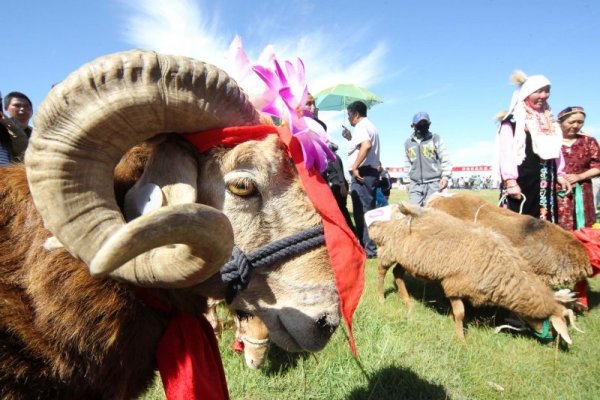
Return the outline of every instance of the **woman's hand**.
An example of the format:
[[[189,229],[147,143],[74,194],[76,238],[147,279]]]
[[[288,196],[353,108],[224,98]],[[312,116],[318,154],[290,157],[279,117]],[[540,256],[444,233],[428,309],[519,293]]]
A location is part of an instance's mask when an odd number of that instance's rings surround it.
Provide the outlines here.
[[[565,177],[568,183],[573,184],[578,182],[582,180],[580,175],[578,174],[566,174]]]
[[[448,180],[446,177],[442,177],[439,182],[439,192],[441,192],[448,187]]]
[[[509,196],[516,199],[521,199],[522,195],[521,194],[522,192],[520,187],[515,179],[509,179],[504,182],[504,187],[506,188],[508,196]]]
[[[572,187],[571,183],[568,179],[567,176],[559,176],[557,179],[558,183],[560,184],[562,189],[565,193],[565,195],[567,195],[572,192]]]

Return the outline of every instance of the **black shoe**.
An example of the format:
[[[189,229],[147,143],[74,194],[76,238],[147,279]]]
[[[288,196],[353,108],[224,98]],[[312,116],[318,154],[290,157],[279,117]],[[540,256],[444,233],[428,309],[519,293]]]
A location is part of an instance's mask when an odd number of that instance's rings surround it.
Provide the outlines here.
[[[367,259],[376,259],[377,257],[377,255],[367,255]]]

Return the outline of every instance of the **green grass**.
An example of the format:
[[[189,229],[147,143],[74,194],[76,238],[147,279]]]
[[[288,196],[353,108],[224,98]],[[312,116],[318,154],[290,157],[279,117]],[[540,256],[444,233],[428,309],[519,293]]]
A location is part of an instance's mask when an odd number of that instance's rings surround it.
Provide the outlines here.
[[[245,367],[243,357],[232,352],[233,332],[227,328],[220,339],[220,347],[232,399],[328,399],[592,399],[600,397],[600,279],[591,279],[590,312],[578,318],[578,324],[586,333],[572,332],[573,346],[557,349],[553,343],[545,344],[530,336],[505,333],[495,334],[493,328],[501,322],[505,312],[494,308],[474,309],[467,306],[466,331],[467,345],[456,340],[449,304],[438,285],[407,278],[408,289],[416,303],[410,317],[395,290],[391,272],[386,278],[386,301],[380,305],[376,296],[377,260],[368,260],[366,267],[365,290],[354,318],[354,332],[359,354],[356,360],[350,352],[345,327],[340,327],[324,350],[315,354],[292,354],[273,348],[263,370],[253,371]],[[143,399],[162,399],[164,395],[158,378],[153,387]],[[474,191],[493,203],[498,199],[495,191]],[[393,191],[390,201],[395,202],[406,199],[406,194]],[[232,321],[225,310],[219,312],[230,329]]]

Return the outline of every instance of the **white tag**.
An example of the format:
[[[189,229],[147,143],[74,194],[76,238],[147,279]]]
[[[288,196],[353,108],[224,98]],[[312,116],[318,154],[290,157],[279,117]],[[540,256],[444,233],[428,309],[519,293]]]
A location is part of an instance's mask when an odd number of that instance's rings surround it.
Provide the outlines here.
[[[389,206],[382,207],[369,211],[365,215],[365,222],[368,228],[374,221],[390,221],[392,213],[392,205],[387,205]]]

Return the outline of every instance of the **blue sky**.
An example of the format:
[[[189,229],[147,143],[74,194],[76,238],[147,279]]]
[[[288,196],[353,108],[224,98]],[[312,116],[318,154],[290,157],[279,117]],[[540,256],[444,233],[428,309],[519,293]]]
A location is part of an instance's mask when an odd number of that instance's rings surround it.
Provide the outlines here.
[[[491,164],[496,130],[495,114],[507,108],[514,87],[508,82],[511,72],[518,68],[531,75],[544,73],[552,82],[552,94],[549,102],[556,113],[566,106],[577,105],[585,107],[588,115],[584,130],[597,136],[600,132],[600,35],[598,29],[600,2],[593,0],[553,1],[526,0],[404,1],[264,1],[146,0],[60,1],[13,1],[3,5],[0,18],[4,35],[0,73],[0,89],[3,94],[15,89],[28,94],[37,108],[51,87],[82,64],[102,55],[133,48],[145,48],[173,54],[182,54],[218,64],[234,36],[239,34],[250,58],[255,60],[266,45],[273,44],[279,59],[302,58],[306,66],[309,88],[314,93],[336,83],[353,83],[367,87],[385,101],[369,110],[369,117],[380,131],[383,166],[403,166],[403,141],[410,133],[411,116],[418,111],[429,111],[433,131],[440,134],[446,143],[454,165]],[[328,126],[332,139],[342,145],[341,124],[346,124],[345,112],[320,113]]]

